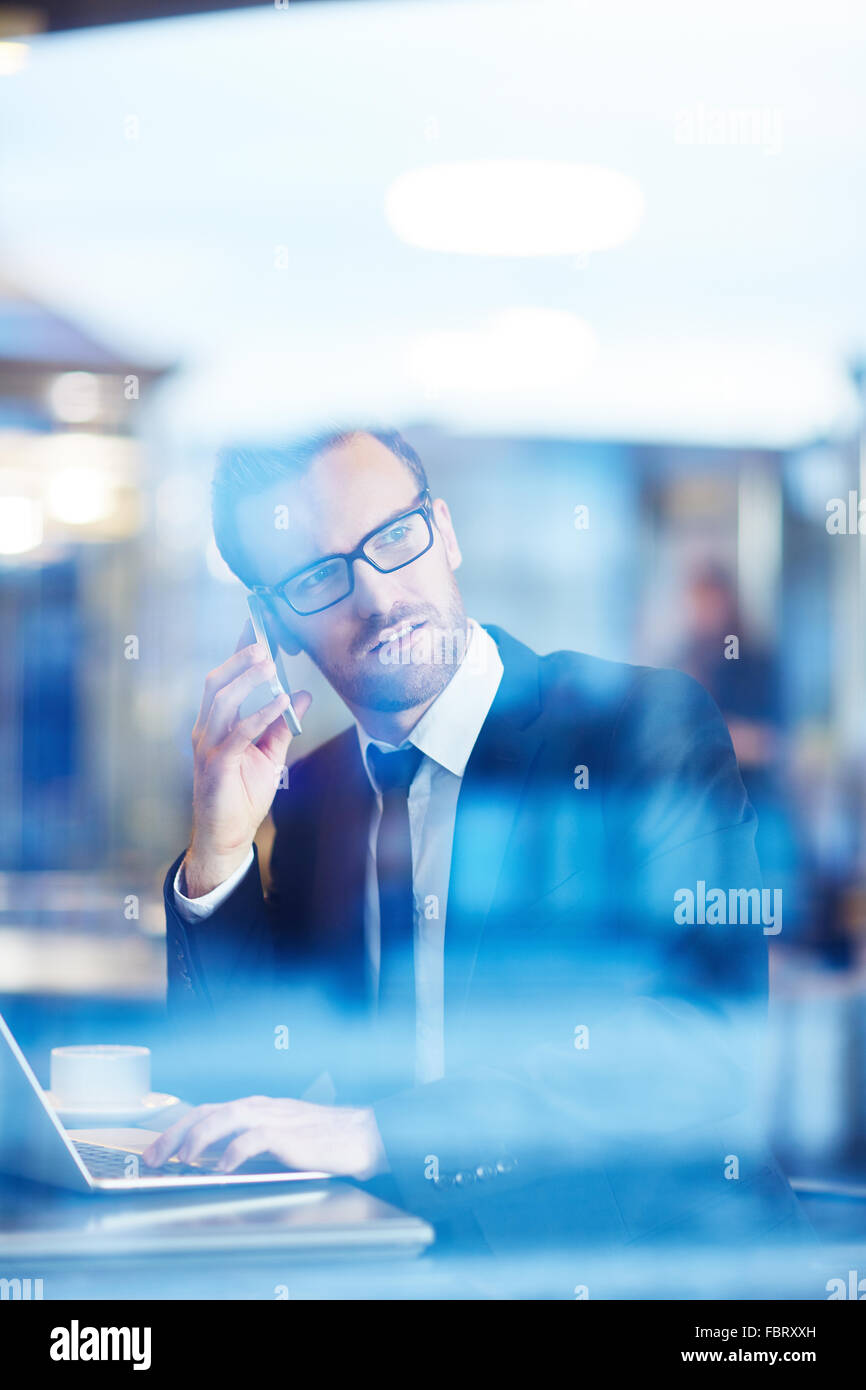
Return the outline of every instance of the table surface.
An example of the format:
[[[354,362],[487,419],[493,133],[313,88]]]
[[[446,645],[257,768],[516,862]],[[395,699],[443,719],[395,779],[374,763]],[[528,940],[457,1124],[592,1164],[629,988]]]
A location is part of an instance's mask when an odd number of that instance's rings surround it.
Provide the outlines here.
[[[803,1200],[819,1239],[813,1248],[775,1250],[768,1244],[750,1251],[694,1248],[534,1249],[527,1245],[507,1255],[463,1257],[434,1246],[418,1256],[389,1244],[358,1246],[347,1233],[371,1211],[369,1194],[349,1183],[311,1184],[308,1193],[225,1198],[207,1193],[110,1197],[69,1194],[7,1179],[0,1184],[0,1279],[28,1279],[43,1299],[382,1300],[495,1299],[510,1298],[575,1300],[585,1288],[593,1299],[827,1299],[827,1280],[866,1274],[866,1202],[823,1196]],[[390,1207],[379,1223],[406,1221],[405,1215]],[[307,1238],[315,1227],[334,1236],[314,1243]]]

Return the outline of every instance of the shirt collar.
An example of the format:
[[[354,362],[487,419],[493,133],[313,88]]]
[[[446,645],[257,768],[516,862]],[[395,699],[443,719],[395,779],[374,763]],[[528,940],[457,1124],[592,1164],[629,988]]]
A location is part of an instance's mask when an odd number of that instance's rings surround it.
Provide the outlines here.
[[[463,658],[451,679],[400,746],[413,745],[429,758],[458,777],[462,777],[471,753],[494,699],[503,674],[503,666],[496,643],[486,630],[473,620],[468,619],[469,637]],[[372,786],[376,789],[367,762],[367,750],[371,743],[384,751],[393,751],[395,746],[370,737],[356,719],[356,729],[365,769]]]

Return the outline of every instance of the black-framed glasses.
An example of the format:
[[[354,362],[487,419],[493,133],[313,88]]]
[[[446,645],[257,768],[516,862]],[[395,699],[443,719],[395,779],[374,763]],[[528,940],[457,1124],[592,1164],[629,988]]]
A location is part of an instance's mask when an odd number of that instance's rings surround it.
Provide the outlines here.
[[[415,561],[432,547],[434,541],[430,493],[425,489],[418,497],[416,506],[379,526],[362,538],[355,550],[349,553],[328,555],[292,574],[275,586],[256,586],[253,591],[261,596],[281,597],[298,616],[308,616],[325,610],[349,596],[354,588],[354,561],[363,560],[381,573],[393,572]]]

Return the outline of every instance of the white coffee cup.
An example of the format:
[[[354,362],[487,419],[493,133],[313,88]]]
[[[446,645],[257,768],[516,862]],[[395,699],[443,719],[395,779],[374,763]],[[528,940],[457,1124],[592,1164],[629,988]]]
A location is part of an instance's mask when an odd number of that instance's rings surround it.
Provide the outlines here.
[[[150,1051],[148,1047],[125,1045],[79,1045],[52,1048],[50,1059],[50,1091],[55,1104],[70,1107],[97,1105],[140,1105],[150,1093],[151,1083]]]

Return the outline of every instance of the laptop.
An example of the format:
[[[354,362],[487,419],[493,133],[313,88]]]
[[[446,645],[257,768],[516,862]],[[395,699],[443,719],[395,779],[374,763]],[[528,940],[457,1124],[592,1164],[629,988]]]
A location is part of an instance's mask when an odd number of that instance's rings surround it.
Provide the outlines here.
[[[171,1157],[163,1167],[150,1169],[139,1157],[157,1135],[155,1131],[134,1128],[66,1130],[60,1122],[1,1014],[0,1019],[0,1171],[28,1179],[81,1192],[100,1193],[163,1191],[170,1189],[222,1188],[321,1181],[333,1176],[320,1171],[291,1171],[268,1159],[257,1159],[228,1174],[214,1171],[220,1155],[204,1156],[190,1164]]]

